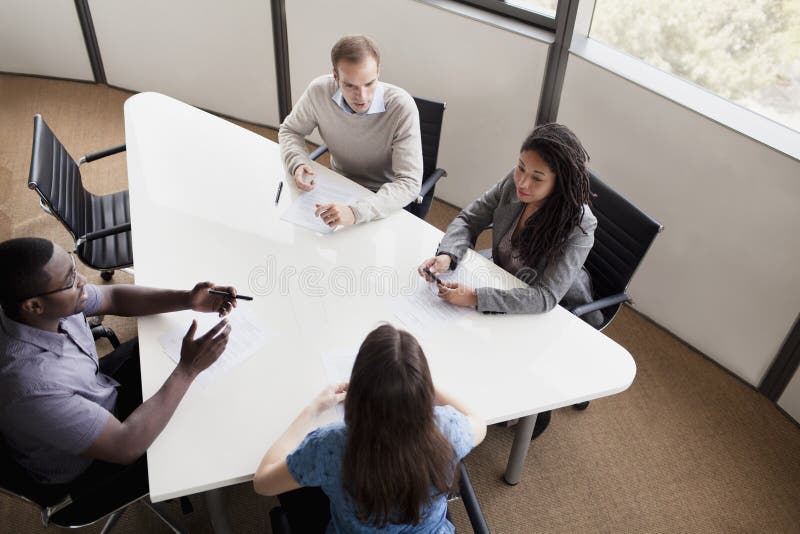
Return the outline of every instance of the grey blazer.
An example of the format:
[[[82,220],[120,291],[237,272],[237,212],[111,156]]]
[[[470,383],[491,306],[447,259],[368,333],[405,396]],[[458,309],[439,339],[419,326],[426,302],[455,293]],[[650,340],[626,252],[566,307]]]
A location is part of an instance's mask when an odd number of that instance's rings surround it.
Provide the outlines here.
[[[597,220],[588,206],[584,206],[584,214],[581,224],[573,229],[568,238],[564,254],[549,263],[543,258],[513,274],[526,283],[529,287],[506,290],[484,287],[477,289],[478,310],[488,312],[525,313],[547,312],[560,303],[568,309],[593,300],[590,278],[583,265],[593,245]],[[455,260],[451,268],[463,257],[468,248],[473,248],[479,234],[493,223],[493,257],[497,257],[498,244],[525,207],[518,199],[512,170],[509,174],[461,212],[448,227],[436,254],[449,254]],[[602,323],[602,314],[595,312],[583,318],[591,324],[596,325]]]

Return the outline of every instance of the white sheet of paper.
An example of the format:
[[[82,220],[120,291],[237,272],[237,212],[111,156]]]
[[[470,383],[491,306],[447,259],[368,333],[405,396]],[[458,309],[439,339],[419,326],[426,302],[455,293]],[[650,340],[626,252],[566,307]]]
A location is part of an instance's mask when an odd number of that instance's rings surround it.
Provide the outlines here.
[[[476,312],[471,309],[449,304],[437,296],[436,285],[420,278],[416,290],[409,296],[403,296],[399,298],[393,298],[389,300],[390,309],[405,326],[408,331],[420,339],[426,337],[446,323],[467,317]]]
[[[349,382],[352,369],[359,347],[355,346],[336,349],[324,352],[321,357],[328,383],[334,385],[344,382]],[[334,409],[338,420],[344,421],[344,403],[339,403]]]
[[[337,228],[332,228],[325,224],[321,217],[315,216],[316,204],[328,204],[332,203],[349,205],[359,198],[365,195],[345,185],[317,178],[315,188],[311,191],[300,194],[292,204],[283,214],[281,219],[320,233],[332,233]]]
[[[389,304],[391,310],[404,324],[409,332],[420,338],[426,337],[449,322],[468,318],[477,312],[473,309],[450,304],[438,297],[438,289],[435,283],[427,282],[420,277],[417,282],[417,286],[411,295],[390,299]],[[488,269],[479,262],[475,261],[463,261],[455,271],[437,275],[441,280],[454,282],[474,288],[490,286],[497,287],[498,282],[493,280]]]
[[[272,335],[272,333],[260,327],[256,318],[241,310],[234,310],[228,317],[231,330],[226,348],[215,363],[199,374],[195,380],[201,387],[206,387],[243,362],[264,346]],[[184,314],[188,317],[184,325],[166,333],[159,337],[159,341],[167,355],[177,364],[180,360],[180,352],[183,338],[188,329],[192,319],[197,319],[198,325],[195,338],[202,336],[221,320],[216,314],[206,313],[189,312]]]

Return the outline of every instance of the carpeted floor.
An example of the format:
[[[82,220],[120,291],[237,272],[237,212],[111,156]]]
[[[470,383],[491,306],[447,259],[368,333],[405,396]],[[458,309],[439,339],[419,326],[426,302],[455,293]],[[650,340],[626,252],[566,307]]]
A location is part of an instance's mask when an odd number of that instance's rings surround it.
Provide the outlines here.
[[[468,457],[468,466],[488,523],[494,532],[800,532],[800,428],[776,409],[772,403],[630,308],[625,308],[605,333],[630,350],[637,363],[637,377],[628,392],[592,402],[587,411],[560,410],[554,413],[551,428],[532,444],[519,485],[510,488],[500,480],[513,437],[512,429],[491,426],[486,441]],[[73,157],[124,142],[123,103],[130,93],[96,85],[0,74],[0,240],[22,236],[44,236],[71,250],[71,241],[64,228],[38,207],[36,195],[26,187],[30,155],[33,115],[40,112]],[[275,500],[255,496],[248,483],[223,490],[232,524],[236,532],[270,532],[268,514]],[[86,188],[101,193],[127,188],[124,153],[82,167]],[[0,532],[38,532],[43,530],[35,507],[0,494]],[[167,532],[142,505],[136,505],[125,513],[115,532]],[[176,502],[169,505],[190,532],[211,532],[204,500],[195,495],[193,514],[182,515]],[[428,220],[442,230],[457,213],[452,207],[436,201]],[[135,336],[136,322],[131,319],[109,317],[105,320],[124,340]],[[450,505],[458,531],[470,531],[462,505],[457,502]],[[241,123],[245,127],[275,141],[276,131]],[[103,283],[95,272],[82,268],[92,283]],[[116,273],[114,283],[131,282],[126,273]],[[86,528],[87,532],[100,532],[101,525]],[[483,236],[481,246],[489,244],[488,236]],[[101,354],[110,349],[101,344]]]

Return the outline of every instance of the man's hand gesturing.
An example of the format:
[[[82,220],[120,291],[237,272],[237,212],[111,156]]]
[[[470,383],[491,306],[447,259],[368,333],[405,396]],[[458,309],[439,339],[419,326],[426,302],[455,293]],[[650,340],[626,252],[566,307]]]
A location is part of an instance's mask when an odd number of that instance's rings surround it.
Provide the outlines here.
[[[179,366],[193,378],[214,363],[225,350],[231,329],[226,318],[219,322],[205,334],[196,339],[194,338],[197,328],[197,320],[193,321],[182,342],[180,361]]]

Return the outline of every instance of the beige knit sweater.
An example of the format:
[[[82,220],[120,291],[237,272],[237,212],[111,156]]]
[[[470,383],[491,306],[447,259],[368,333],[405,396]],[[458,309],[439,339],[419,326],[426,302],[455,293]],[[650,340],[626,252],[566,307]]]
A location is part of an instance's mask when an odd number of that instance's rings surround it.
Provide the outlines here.
[[[404,89],[379,81],[384,88],[385,112],[366,115],[346,113],[332,98],[337,89],[332,74],[315,78],[279,128],[279,140],[283,161],[291,175],[298,165],[310,162],[304,139],[316,127],[329,148],[333,169],[376,193],[358,200],[351,206],[357,223],[382,218],[415,200],[420,192],[423,164],[418,110],[412,98]]]

